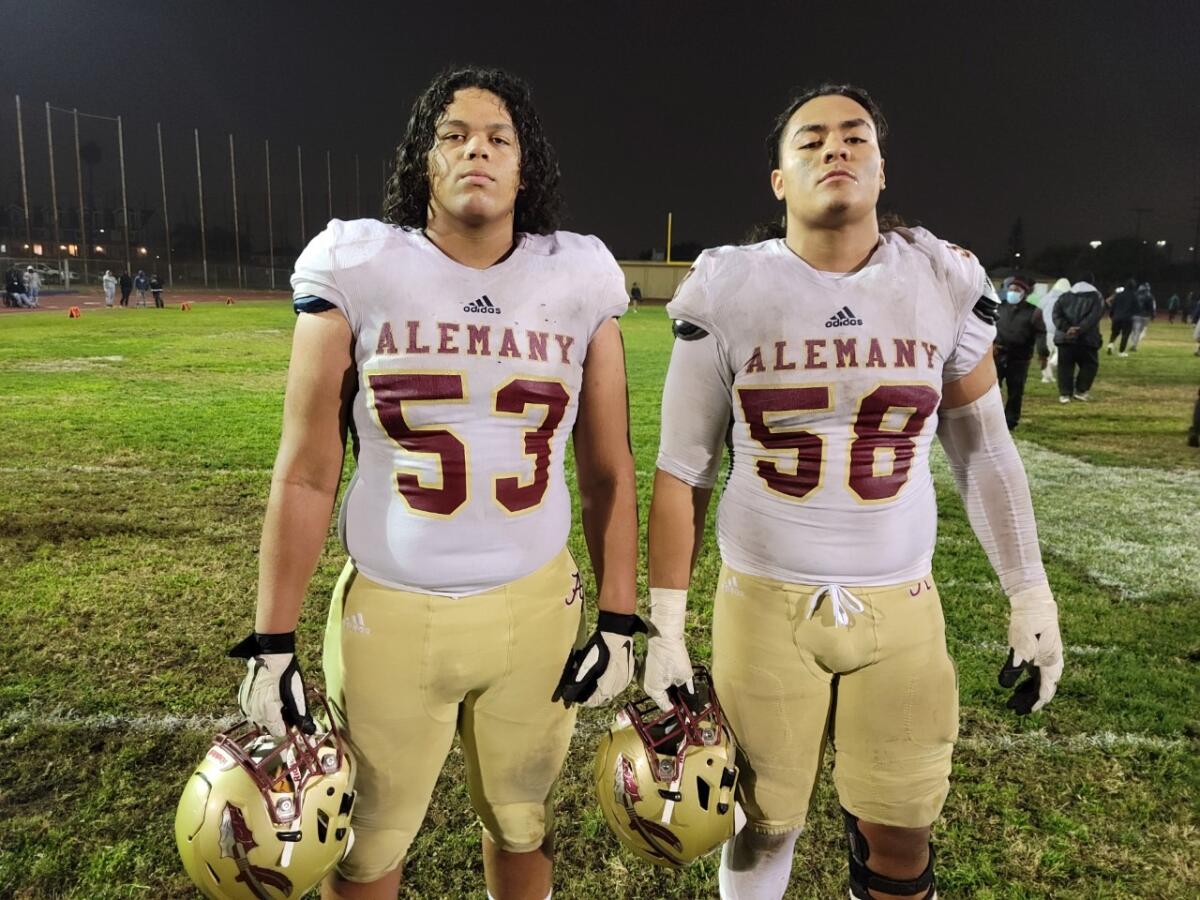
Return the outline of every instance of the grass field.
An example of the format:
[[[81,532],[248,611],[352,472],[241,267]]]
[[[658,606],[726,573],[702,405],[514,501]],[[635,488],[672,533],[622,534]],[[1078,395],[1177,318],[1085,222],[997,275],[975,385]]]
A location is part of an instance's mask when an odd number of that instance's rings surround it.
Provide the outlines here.
[[[252,623],[257,545],[277,437],[293,316],[285,302],[241,302],[231,307],[200,303],[187,315],[173,309],[10,316],[0,319],[0,724],[0,898],[169,898],[194,896],[175,854],[171,822],[181,787],[222,718],[232,714],[240,664],[222,656]],[[1031,382],[1018,436],[1034,491],[1047,567],[1062,609],[1067,668],[1056,701],[1041,715],[1019,721],[1006,711],[994,677],[1005,652],[1006,604],[966,522],[939,451],[934,460],[942,513],[936,568],[961,681],[962,725],[950,798],[936,832],[941,897],[987,898],[1200,897],[1200,452],[1183,445],[1200,374],[1187,327],[1156,323],[1139,353],[1127,359],[1103,357],[1093,403],[1059,406],[1052,386]],[[715,859],[707,858],[681,874],[650,869],[622,851],[604,827],[588,786],[592,749],[608,715],[584,711],[560,787],[557,898],[715,898]],[[483,897],[477,826],[469,812],[458,750],[451,756],[408,864],[405,897]],[[661,309],[647,308],[624,319],[643,524],[657,444],[657,404],[671,338]],[[835,796],[825,778],[798,846],[790,897],[844,897],[845,852]],[[312,585],[301,627],[301,658],[311,679],[317,678],[324,611],[342,556],[332,538]],[[693,659],[705,660],[717,558],[710,541],[697,571],[690,635]],[[585,560],[578,528],[571,547]]]

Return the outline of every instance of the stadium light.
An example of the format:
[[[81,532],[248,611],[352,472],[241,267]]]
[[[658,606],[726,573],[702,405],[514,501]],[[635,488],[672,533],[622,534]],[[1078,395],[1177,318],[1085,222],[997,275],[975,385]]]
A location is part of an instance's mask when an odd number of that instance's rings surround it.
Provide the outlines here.
[[[1156,242],[1156,246],[1161,248],[1166,246],[1167,242],[1166,240],[1159,240],[1157,241]]]
[[[98,245],[95,247],[95,251],[99,253],[103,253],[104,252],[104,248],[102,246]]]
[[[1098,240],[1093,240],[1089,242],[1089,246],[1093,249],[1097,249],[1102,245],[1102,241]]]
[[[143,256],[146,256],[148,252],[146,247],[139,247],[138,250],[139,254]]]

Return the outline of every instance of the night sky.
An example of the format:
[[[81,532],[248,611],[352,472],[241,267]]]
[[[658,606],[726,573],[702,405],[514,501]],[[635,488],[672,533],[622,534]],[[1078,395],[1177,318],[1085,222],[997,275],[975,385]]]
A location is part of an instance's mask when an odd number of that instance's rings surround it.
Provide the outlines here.
[[[326,218],[324,151],[333,151],[335,216],[354,217],[353,153],[360,155],[363,214],[377,214],[382,162],[401,134],[413,97],[436,71],[453,61],[501,65],[527,77],[560,160],[571,229],[599,234],[620,257],[664,244],[666,212],[674,212],[675,240],[711,245],[737,240],[751,223],[779,215],[767,181],[763,137],[794,87],[829,79],[860,83],[878,98],[891,124],[884,205],[991,260],[1002,255],[1014,220],[1023,218],[1027,248],[1133,234],[1140,207],[1142,238],[1172,241],[1176,259],[1190,254],[1200,198],[1200,2],[931,4],[415,3],[366,4],[134,2],[100,4],[92,0],[0,1],[0,202],[13,203],[18,186],[14,94],[21,94],[32,202],[48,197],[45,104],[124,117],[131,205],[160,203],[154,123],[163,123],[173,223],[195,213],[194,127],[201,129],[209,223],[229,216],[228,132],[236,136],[244,228],[263,230],[263,140],[272,141],[277,227],[295,231],[296,144],[303,144],[310,237]],[[75,187],[69,116],[55,115],[54,126],[60,193]],[[117,144],[110,125],[86,124],[103,144],[108,175],[97,169],[95,191],[110,189]]]

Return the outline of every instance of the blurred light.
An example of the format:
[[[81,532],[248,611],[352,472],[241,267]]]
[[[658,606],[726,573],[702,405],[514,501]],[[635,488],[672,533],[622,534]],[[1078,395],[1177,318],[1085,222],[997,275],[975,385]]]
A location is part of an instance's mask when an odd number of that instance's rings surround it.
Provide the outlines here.
[[[1167,242],[1166,240],[1159,240],[1156,242],[1156,246],[1161,248],[1166,246]]]
[[[103,234],[106,231],[103,229],[99,229],[99,233]]]
[[[104,251],[104,247],[98,245],[95,247],[95,251],[101,253],[105,252]]]
[[[67,250],[67,246],[65,245],[60,245],[60,247],[59,249],[64,251]]]
[[[1021,257],[1021,253],[1020,252],[1016,252],[1015,255],[1016,258],[1020,258]]]
[[[1115,289],[1117,293],[1123,292],[1125,290],[1125,286],[1119,286]]]
[[[139,254],[145,256],[148,252],[146,247],[139,247],[138,250]]]
[[[1089,246],[1093,249],[1098,249],[1102,245],[1102,241],[1098,240],[1094,240],[1089,242]]]

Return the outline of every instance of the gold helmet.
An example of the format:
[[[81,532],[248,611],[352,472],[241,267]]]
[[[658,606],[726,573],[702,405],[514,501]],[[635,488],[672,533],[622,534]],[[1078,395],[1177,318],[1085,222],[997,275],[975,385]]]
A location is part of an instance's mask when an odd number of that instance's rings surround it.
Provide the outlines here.
[[[318,884],[341,860],[354,842],[349,822],[354,798],[354,765],[323,696],[315,693],[317,732],[310,736],[291,726],[283,739],[273,738],[245,721],[219,735],[188,781],[176,812],[175,829],[177,847],[190,879],[212,900],[294,900]]]
[[[647,696],[626,705],[599,744],[595,762],[595,786],[604,818],[621,843],[642,859],[661,866],[682,867],[720,846],[735,833],[736,745],[724,718],[707,670],[698,666],[694,673],[695,694],[670,689],[671,710],[663,713]]]

